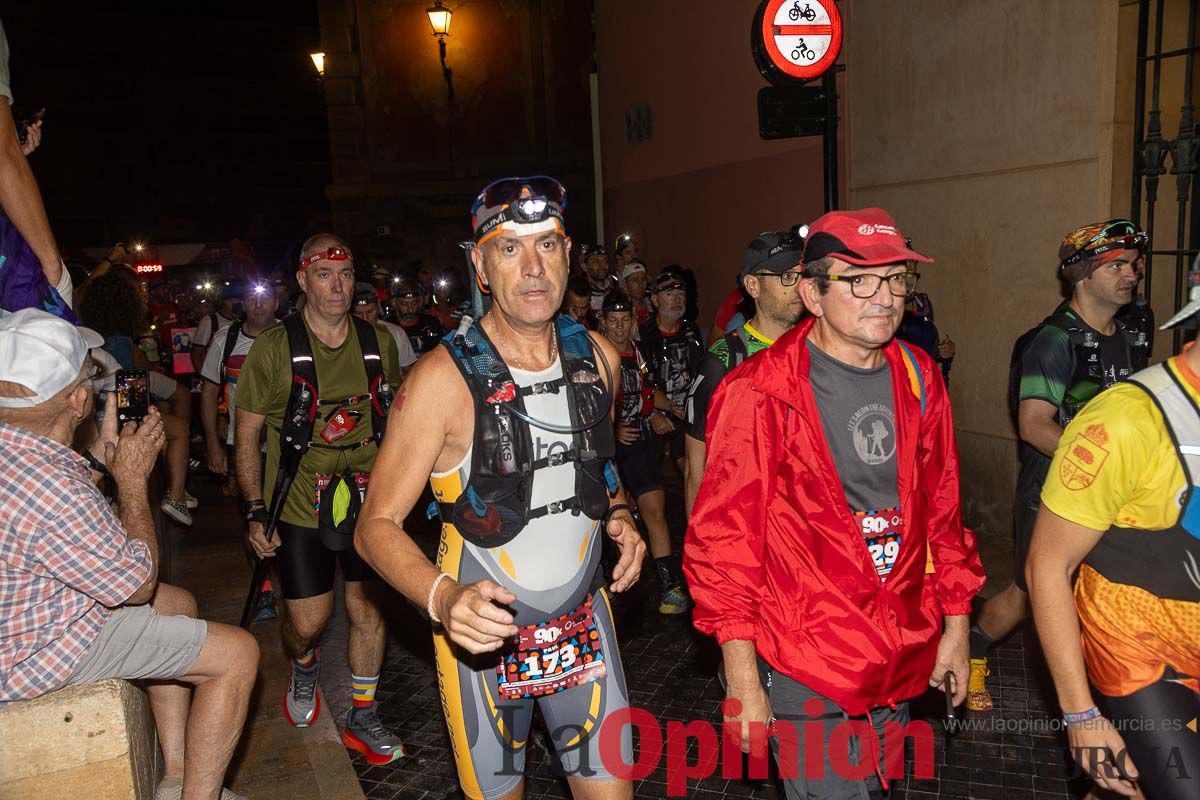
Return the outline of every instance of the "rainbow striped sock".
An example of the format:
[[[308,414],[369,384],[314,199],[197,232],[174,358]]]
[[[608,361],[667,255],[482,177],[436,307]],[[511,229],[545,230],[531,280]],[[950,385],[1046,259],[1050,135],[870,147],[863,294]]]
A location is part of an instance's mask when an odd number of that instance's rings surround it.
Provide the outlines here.
[[[374,704],[380,676],[366,677],[352,674],[353,707],[358,708],[367,708]]]
[[[295,666],[301,669],[311,669],[316,663],[316,651],[312,649],[298,657],[292,659]]]

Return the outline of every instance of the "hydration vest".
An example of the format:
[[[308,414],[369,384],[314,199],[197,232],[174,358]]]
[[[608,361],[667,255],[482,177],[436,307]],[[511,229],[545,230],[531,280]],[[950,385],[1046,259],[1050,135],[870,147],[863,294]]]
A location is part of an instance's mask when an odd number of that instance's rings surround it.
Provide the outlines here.
[[[1165,600],[1200,602],[1200,496],[1196,491],[1196,482],[1200,477],[1200,412],[1192,398],[1165,362],[1136,373],[1128,381],[1151,396],[1159,410],[1168,433],[1173,441],[1187,484],[1179,500],[1179,516],[1172,526],[1164,530],[1145,530],[1112,525],[1085,559],[1086,563],[1111,582],[1140,587]]]
[[[520,388],[479,324],[473,324],[464,334],[450,333],[442,341],[470,389],[474,405],[475,429],[469,480],[454,503],[438,503],[436,507],[442,519],[455,525],[464,538],[477,546],[490,548],[504,545],[517,536],[530,521],[550,514],[569,512],[599,521],[608,510],[610,496],[618,490],[619,482],[613,461],[615,442],[610,416],[611,396],[597,368],[597,357],[586,329],[567,315],[558,315],[553,333],[557,338],[562,377]],[[538,421],[527,422],[524,396],[564,392],[569,409],[572,441],[569,450],[534,459],[530,426]],[[575,495],[537,508],[530,508],[536,471],[573,461],[575,469]]]
[[[727,348],[726,373],[727,374],[746,360],[749,356],[747,347],[739,332],[740,326],[728,332],[723,337]]]
[[[1099,358],[1099,342],[1094,331],[1086,329],[1082,321],[1068,311],[1068,303],[1063,303],[1046,319],[1020,336],[1014,344],[1010,358],[1009,393],[1009,408],[1013,423],[1017,424],[1020,396],[1021,364],[1024,352],[1042,328],[1049,325],[1059,328],[1067,334],[1071,347],[1073,370],[1057,414],[1057,421],[1064,429],[1080,409],[1071,405],[1068,396],[1071,388],[1085,381],[1093,381],[1102,389],[1107,387],[1104,367]],[[1144,333],[1135,332],[1118,320],[1114,320],[1118,332],[1125,337],[1131,373],[1143,369],[1148,362],[1150,345]]]
[[[356,331],[366,373],[373,435],[357,443],[349,445],[335,445],[311,442],[320,406],[336,407],[349,402],[358,402],[361,398],[355,397],[324,400],[320,398],[311,342],[301,314],[296,312],[281,321],[287,334],[291,360],[292,382],[283,422],[280,428],[280,457],[272,503],[272,515],[276,520],[285,502],[285,483],[288,490],[304,455],[310,447],[334,450],[346,450],[381,443],[384,435],[387,413],[392,401],[391,390],[385,379],[377,336],[372,325],[352,315],[350,320]]]

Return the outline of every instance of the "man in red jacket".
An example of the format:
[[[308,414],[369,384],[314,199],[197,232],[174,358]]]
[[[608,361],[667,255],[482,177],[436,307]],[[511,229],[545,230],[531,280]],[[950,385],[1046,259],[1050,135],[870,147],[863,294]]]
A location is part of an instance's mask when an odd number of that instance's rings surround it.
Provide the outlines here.
[[[944,676],[952,671],[950,690],[957,705],[965,697],[968,675],[968,612],[984,577],[973,536],[960,522],[958,465],[949,398],[931,357],[894,339],[907,295],[915,289],[917,276],[906,264],[932,260],[908,248],[891,218],[881,209],[826,213],[811,226],[803,257],[805,268],[798,289],[811,317],[727,376],[711,400],[707,431],[709,457],[685,544],[684,567],[695,601],[694,625],[721,644],[731,703],[726,716],[747,751],[749,723],[791,722],[801,751],[779,754],[782,738],[771,741],[782,766],[799,763],[799,774],[786,780],[787,798],[857,797],[882,792],[884,723],[908,724],[907,701],[933,685],[945,691]],[[834,734],[838,724],[857,718],[866,740]],[[849,767],[865,762],[874,764],[876,773],[861,781],[846,777]],[[802,754],[824,753],[823,775]],[[804,742],[816,729],[825,732],[821,742]]]

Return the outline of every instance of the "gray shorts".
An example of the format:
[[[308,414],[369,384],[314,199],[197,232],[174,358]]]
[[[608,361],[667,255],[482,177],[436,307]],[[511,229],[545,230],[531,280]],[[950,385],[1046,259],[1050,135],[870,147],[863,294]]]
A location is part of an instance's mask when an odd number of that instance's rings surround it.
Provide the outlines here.
[[[89,683],[112,678],[169,680],[187,674],[195,663],[206,640],[208,627],[205,621],[184,616],[162,616],[148,605],[119,607],[113,611],[97,638],[77,665],[67,681],[68,685]]]
[[[907,703],[901,703],[893,710],[886,707],[870,710],[870,722],[875,731],[874,743],[866,736],[851,735],[845,739],[846,730],[838,732],[839,728],[847,724],[847,717],[834,702],[772,668],[759,658],[760,676],[775,717],[780,723],[790,723],[797,736],[798,752],[781,759],[779,738],[771,736],[770,743],[782,776],[785,772],[784,764],[792,764],[783,780],[787,800],[874,800],[885,796],[880,780],[874,772],[859,781],[843,776],[851,772],[849,767],[863,763],[864,753],[876,752],[881,770],[884,771],[885,748],[894,744],[903,750],[903,740],[897,741],[895,736],[885,736],[885,726],[904,728],[910,720]],[[806,763],[806,736],[818,730],[821,734],[821,742],[808,742],[807,747],[823,754],[823,771],[811,775]],[[821,714],[810,716],[805,704],[811,700],[821,700]],[[837,767],[832,760],[834,742],[842,742],[844,749],[837,754]],[[856,723],[865,723],[867,717],[858,717]]]

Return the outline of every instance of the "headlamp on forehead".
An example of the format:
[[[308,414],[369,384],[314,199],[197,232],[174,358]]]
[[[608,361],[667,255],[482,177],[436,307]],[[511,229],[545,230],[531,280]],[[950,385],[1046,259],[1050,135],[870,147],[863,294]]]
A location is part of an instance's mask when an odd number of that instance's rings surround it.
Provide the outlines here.
[[[602,313],[632,312],[633,308],[631,304],[624,300],[617,300],[610,303],[606,303],[602,309]]]
[[[566,193],[561,183],[549,176],[502,178],[490,184],[478,195],[471,210],[476,242],[481,245],[485,240],[497,234],[501,228],[507,226],[520,236],[552,230],[564,232],[563,211],[566,206]]]
[[[672,282],[663,283],[655,287],[654,292],[680,291],[685,291],[686,289],[684,283],[677,281],[670,281]]]
[[[420,298],[419,292],[412,290],[405,290],[395,293],[394,296],[399,299],[404,299],[408,300]]]
[[[312,264],[322,260],[341,261],[351,260],[352,254],[348,248],[341,246],[331,246],[325,250],[316,252],[300,260],[300,269],[303,269]]]
[[[255,284],[252,288],[253,294],[260,296],[264,295],[267,291],[267,287],[262,284]]]
[[[1060,262],[1061,269],[1089,258],[1119,249],[1136,249],[1143,253],[1148,243],[1148,235],[1129,220],[1114,220],[1105,226],[1074,253]]]

